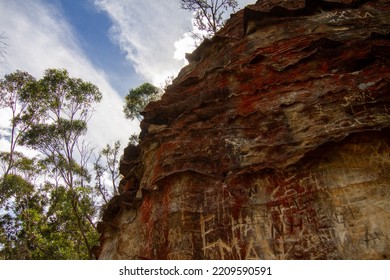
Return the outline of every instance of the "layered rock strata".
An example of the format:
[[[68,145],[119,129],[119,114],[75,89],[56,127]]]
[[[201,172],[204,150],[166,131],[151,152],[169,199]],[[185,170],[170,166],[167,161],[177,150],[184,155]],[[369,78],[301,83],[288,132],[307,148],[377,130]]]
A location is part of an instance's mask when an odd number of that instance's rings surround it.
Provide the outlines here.
[[[234,15],[214,38],[204,41],[198,49],[188,56],[189,65],[183,68],[160,101],[149,104],[145,111],[139,148],[129,147],[122,160],[122,195],[113,199],[99,227],[101,234],[100,259],[390,259],[390,61],[390,0],[366,1],[342,0],[312,1],[265,0],[249,6]]]

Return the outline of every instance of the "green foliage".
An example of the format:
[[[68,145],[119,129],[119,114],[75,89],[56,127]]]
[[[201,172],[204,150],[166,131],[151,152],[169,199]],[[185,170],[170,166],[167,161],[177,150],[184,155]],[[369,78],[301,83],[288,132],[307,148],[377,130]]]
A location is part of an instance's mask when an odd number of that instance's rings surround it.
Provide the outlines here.
[[[141,113],[149,102],[152,101],[157,100],[159,92],[158,88],[149,83],[144,83],[138,87],[130,90],[128,95],[125,98],[125,103],[123,111],[125,115],[125,117],[132,120],[136,118],[140,121],[142,117]]]
[[[0,82],[0,108],[14,108],[18,105],[17,102],[20,101],[21,92],[25,89],[27,84],[34,81],[34,79],[31,75],[26,72],[20,71],[19,70],[15,72],[5,76]]]
[[[76,220],[73,214],[72,201],[76,195],[62,186],[55,187],[47,183],[43,188],[37,188],[18,175],[8,175],[6,179],[6,186],[10,189],[9,194],[12,194],[12,202],[8,203],[5,214],[0,216],[0,242],[3,248],[0,251],[0,258],[7,259],[89,259],[89,254],[84,242],[80,242],[79,231]],[[80,212],[84,213],[90,213],[93,206],[93,202],[89,200],[88,196],[84,196],[81,200],[80,207]],[[97,235],[88,223],[84,223],[85,230],[93,233],[89,236],[89,240],[97,242]]]
[[[4,248],[1,250],[0,257],[7,259],[29,259],[36,258],[35,254],[38,246],[36,239],[38,235],[38,228],[43,220],[42,214],[47,203],[47,198],[29,182],[24,179],[19,175],[9,174],[3,180],[2,188],[6,190],[7,196],[12,199],[3,204],[4,214],[0,216],[0,241]]]
[[[46,154],[50,154],[54,152],[54,151],[59,152],[62,148],[66,148],[66,145],[70,143],[75,143],[79,137],[85,134],[87,130],[87,125],[85,121],[79,120],[75,120],[71,121],[66,119],[59,118],[56,123],[39,123],[31,125],[31,128],[23,134],[19,141],[23,144],[30,147],[45,153]]]
[[[17,181],[16,179],[24,178],[23,180],[26,182],[32,182],[36,180],[40,173],[44,168],[39,161],[38,158],[31,158],[25,157],[21,152],[15,152],[13,156],[14,156],[14,163],[12,173],[8,174],[4,174],[0,179],[0,206],[5,201],[11,197],[17,190],[11,188],[14,186],[18,186],[19,185],[23,187],[24,185]],[[10,154],[9,152],[0,152],[0,163],[4,166],[8,164],[9,160]],[[5,167],[2,168],[5,170]]]
[[[42,79],[37,80],[27,73],[19,71],[6,76],[0,83],[0,108],[9,108],[12,113],[11,147],[9,152],[0,152],[0,161],[3,173],[0,179],[0,259],[92,259],[92,248],[98,241],[98,235],[93,221],[97,214],[97,210],[94,199],[95,195],[89,183],[91,179],[87,164],[92,151],[80,140],[87,130],[87,123],[92,115],[94,104],[102,100],[102,95],[96,86],[78,79],[69,77],[67,70],[47,69]],[[40,153],[40,158],[28,158],[15,150],[17,144],[33,149]]]
[[[28,99],[22,98],[27,88],[36,82],[35,78],[26,72],[20,71],[15,72],[5,76],[4,79],[0,80],[0,109],[4,108],[10,110],[12,119],[11,118],[10,128],[11,135],[10,140],[10,151],[8,159],[8,163],[4,172],[6,176],[12,169],[14,161],[14,153],[19,139],[24,132],[29,129],[32,123],[38,121],[40,117],[40,110],[31,107]]]
[[[66,70],[54,69],[47,69],[42,79],[36,84],[30,87],[30,92],[26,92],[28,96],[24,96],[46,109],[46,117],[52,119],[57,120],[63,118],[71,120],[78,119],[86,121],[89,119],[93,110],[93,104],[101,101],[102,95],[98,88],[89,82],[85,82],[77,78],[71,78]]]

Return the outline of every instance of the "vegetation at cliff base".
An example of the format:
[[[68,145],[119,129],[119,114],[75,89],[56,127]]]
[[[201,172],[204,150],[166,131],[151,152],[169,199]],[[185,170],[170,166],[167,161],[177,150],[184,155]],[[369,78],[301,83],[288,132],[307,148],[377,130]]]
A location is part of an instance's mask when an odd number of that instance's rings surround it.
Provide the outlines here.
[[[11,116],[9,127],[9,151],[0,153],[0,259],[92,259],[94,247],[98,244],[98,234],[95,226],[101,204],[108,200],[113,194],[111,184],[106,183],[105,177],[111,176],[113,186],[117,177],[115,166],[118,164],[118,151],[121,146],[117,142],[112,149],[109,145],[96,156],[93,148],[85,140],[88,122],[94,111],[94,106],[102,100],[102,94],[96,86],[77,78],[71,78],[65,69],[47,69],[41,79],[36,79],[27,72],[17,71],[6,76],[0,82],[0,108],[8,111]],[[18,150],[29,151],[36,156],[27,156]],[[93,155],[96,157],[95,166],[91,164]]]

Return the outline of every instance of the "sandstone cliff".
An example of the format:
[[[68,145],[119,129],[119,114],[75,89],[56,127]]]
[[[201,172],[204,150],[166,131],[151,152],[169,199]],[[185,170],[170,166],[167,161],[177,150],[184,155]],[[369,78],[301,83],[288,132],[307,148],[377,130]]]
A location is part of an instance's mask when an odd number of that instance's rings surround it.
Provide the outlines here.
[[[160,101],[149,104],[145,111],[139,147],[128,147],[122,159],[122,194],[112,200],[99,227],[101,234],[100,259],[390,259],[390,43],[390,1],[324,0],[262,0],[233,15],[224,28],[212,39],[206,41],[188,57],[190,64],[183,69]]]

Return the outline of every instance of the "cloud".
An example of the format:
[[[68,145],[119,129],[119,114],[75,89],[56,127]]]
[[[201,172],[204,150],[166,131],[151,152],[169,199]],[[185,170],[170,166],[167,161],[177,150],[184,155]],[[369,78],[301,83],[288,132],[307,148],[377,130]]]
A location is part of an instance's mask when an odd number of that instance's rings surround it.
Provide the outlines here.
[[[107,13],[111,19],[113,23],[111,30],[111,37],[120,47],[126,54],[126,58],[132,62],[137,72],[147,80],[158,86],[162,84],[168,76],[176,75],[182,67],[186,64],[185,54],[194,51],[195,45],[190,33],[193,29],[192,18],[192,12],[181,9],[179,0],[166,0],[162,1],[148,0],[118,0],[114,1],[108,0],[94,0],[95,5],[101,10]],[[239,7],[243,7],[248,4],[254,3],[256,0],[239,0]]]
[[[42,76],[45,69],[52,68],[66,68],[72,77],[78,77],[84,80],[89,81],[98,86],[103,95],[103,101],[97,106],[96,111],[89,124],[89,130],[87,136],[87,140],[100,147],[113,142],[117,139],[126,142],[132,131],[139,131],[138,123],[125,120],[122,112],[123,102],[117,93],[109,83],[104,71],[97,69],[88,59],[79,44],[70,25],[55,6],[39,0],[28,0],[24,1],[0,1],[0,33],[5,32],[7,46],[6,62],[0,65],[1,76],[19,69],[26,71],[38,78]]]
[[[175,41],[174,46],[175,47],[174,58],[175,59],[180,61],[185,59],[185,54],[187,53],[191,53],[195,48],[195,43],[191,32],[185,32],[179,40]]]
[[[175,0],[166,0],[162,1],[148,0],[119,0],[115,1],[103,0],[94,0],[95,5],[108,14],[113,23],[111,30],[111,37],[120,47],[126,54],[127,59],[132,62],[137,72],[147,80],[158,86],[166,80],[167,76],[176,75],[180,69],[185,65],[184,57],[179,60],[174,58],[175,54],[174,43],[187,31],[187,27],[191,26],[191,13],[180,9],[179,1]]]

